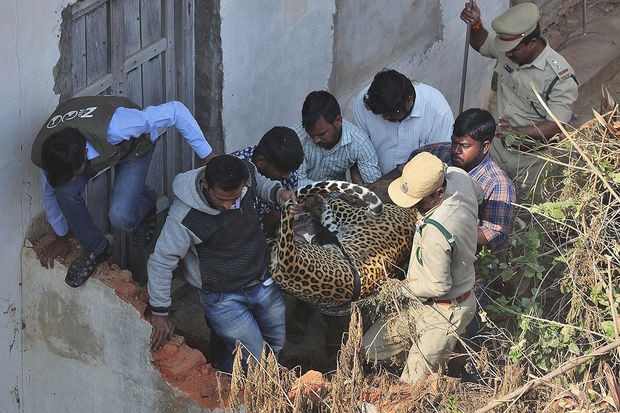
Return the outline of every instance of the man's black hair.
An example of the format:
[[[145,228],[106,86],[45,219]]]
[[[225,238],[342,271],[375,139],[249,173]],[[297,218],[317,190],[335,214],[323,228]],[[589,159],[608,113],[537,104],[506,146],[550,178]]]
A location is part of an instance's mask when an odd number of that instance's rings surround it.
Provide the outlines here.
[[[253,156],[261,155],[269,162],[273,164],[278,171],[288,173],[297,170],[303,162],[304,154],[302,146],[298,136],[292,129],[282,126],[276,126],[271,129],[262,137],[254,151]]]
[[[455,120],[453,128],[453,134],[457,137],[463,137],[468,135],[480,143],[487,141],[492,141],[496,130],[496,123],[491,113],[485,110],[477,108],[471,108],[460,114]]]
[[[61,130],[49,136],[43,143],[41,149],[41,157],[42,167],[45,172],[48,183],[53,187],[58,187],[63,185],[74,177],[76,173],[86,161],[85,149],[86,141],[85,137],[78,129],[69,127]]]
[[[237,189],[248,180],[249,174],[247,167],[241,159],[231,155],[221,155],[215,157],[208,162],[205,168],[204,177],[210,187],[216,187],[224,191],[231,191]]]
[[[531,40],[536,39],[537,39],[545,43],[543,38],[541,36],[540,27],[541,26],[537,23],[536,27],[533,32],[527,35],[522,39],[520,43],[522,43],[525,45],[529,44]]]
[[[406,113],[407,110],[406,105],[410,96],[415,100],[415,90],[411,81],[404,74],[392,69],[384,69],[376,74],[366,94],[363,99],[365,107],[369,110],[378,115],[395,113],[399,111]]]
[[[313,91],[307,96],[303,104],[302,111],[302,125],[306,131],[314,129],[316,123],[322,116],[330,125],[341,113],[341,109],[336,99],[333,95],[326,91],[320,90],[322,91]]]

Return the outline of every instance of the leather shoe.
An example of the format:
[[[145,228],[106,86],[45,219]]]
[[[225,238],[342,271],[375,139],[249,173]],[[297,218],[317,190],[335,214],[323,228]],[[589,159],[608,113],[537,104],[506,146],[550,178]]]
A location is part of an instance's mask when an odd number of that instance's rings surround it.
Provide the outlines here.
[[[96,253],[92,251],[88,252],[85,252],[71,264],[67,272],[65,279],[66,284],[74,288],[78,287],[85,283],[92,274],[98,265],[110,257],[109,245],[107,245],[101,253]]]

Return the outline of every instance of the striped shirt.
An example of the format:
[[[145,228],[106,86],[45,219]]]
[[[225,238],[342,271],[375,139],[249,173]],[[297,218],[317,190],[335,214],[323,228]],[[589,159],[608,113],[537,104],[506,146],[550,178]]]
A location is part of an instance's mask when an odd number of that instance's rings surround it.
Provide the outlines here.
[[[262,200],[258,199],[259,204],[257,209],[259,213],[259,219],[261,223],[266,214],[273,210],[282,211],[282,208],[277,204],[269,203]],[[252,157],[257,146],[258,145],[254,145],[241,150],[236,151],[230,154],[232,155],[245,160],[252,162]],[[288,179],[283,179],[279,181],[286,190],[297,190],[298,176],[294,170]]]
[[[411,113],[403,120],[399,122],[391,122],[383,119],[382,115],[375,115],[364,106],[363,98],[368,91],[369,86],[362,90],[355,99],[353,106],[353,122],[369,135],[379,157],[379,164],[382,174],[390,172],[398,165],[406,163],[411,152],[419,147],[433,143],[445,142],[451,139],[454,118],[451,109],[444,96],[436,89],[427,85],[414,82],[416,98]]]
[[[478,211],[479,223],[478,227],[483,233],[493,249],[501,246],[507,242],[514,207],[513,205],[516,201],[516,191],[513,183],[504,170],[487,155],[480,164],[469,171],[469,175],[484,189],[484,199]],[[452,165],[451,154],[451,143],[440,143],[426,146],[415,151],[411,154],[413,158],[417,153],[425,151],[433,154],[450,166]]]
[[[378,158],[373,145],[367,135],[359,128],[350,122],[343,119],[341,137],[338,143],[332,148],[328,150],[316,145],[309,136],[300,122],[292,128],[298,135],[302,144],[304,152],[304,161],[298,170],[299,182],[300,187],[316,181],[331,180],[346,180],[346,172],[352,165],[357,164],[361,177],[365,184],[373,183],[382,176],[378,166]]]

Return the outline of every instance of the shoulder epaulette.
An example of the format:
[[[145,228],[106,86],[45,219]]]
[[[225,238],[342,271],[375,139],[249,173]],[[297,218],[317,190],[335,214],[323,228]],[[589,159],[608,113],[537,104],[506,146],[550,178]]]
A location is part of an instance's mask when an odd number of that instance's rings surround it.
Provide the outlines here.
[[[556,59],[552,57],[548,57],[547,61],[560,80],[564,80],[569,78],[572,74],[574,76],[567,65],[563,64],[562,64]]]

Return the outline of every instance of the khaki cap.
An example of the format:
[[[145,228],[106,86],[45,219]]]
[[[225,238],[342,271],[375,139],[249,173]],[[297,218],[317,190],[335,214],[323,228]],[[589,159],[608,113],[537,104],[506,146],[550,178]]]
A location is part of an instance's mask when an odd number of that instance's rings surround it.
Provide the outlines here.
[[[402,176],[394,180],[388,187],[388,193],[393,202],[399,206],[406,208],[412,207],[416,204],[423,198],[434,193],[438,188],[442,186],[445,179],[447,167],[439,158],[427,152],[421,152],[408,162],[404,167]]]
[[[509,9],[504,13],[493,20],[492,26],[496,33],[495,46],[498,51],[504,53],[513,49],[518,45],[523,38],[534,31],[537,25],[539,17],[539,8],[533,3],[521,3]]]

